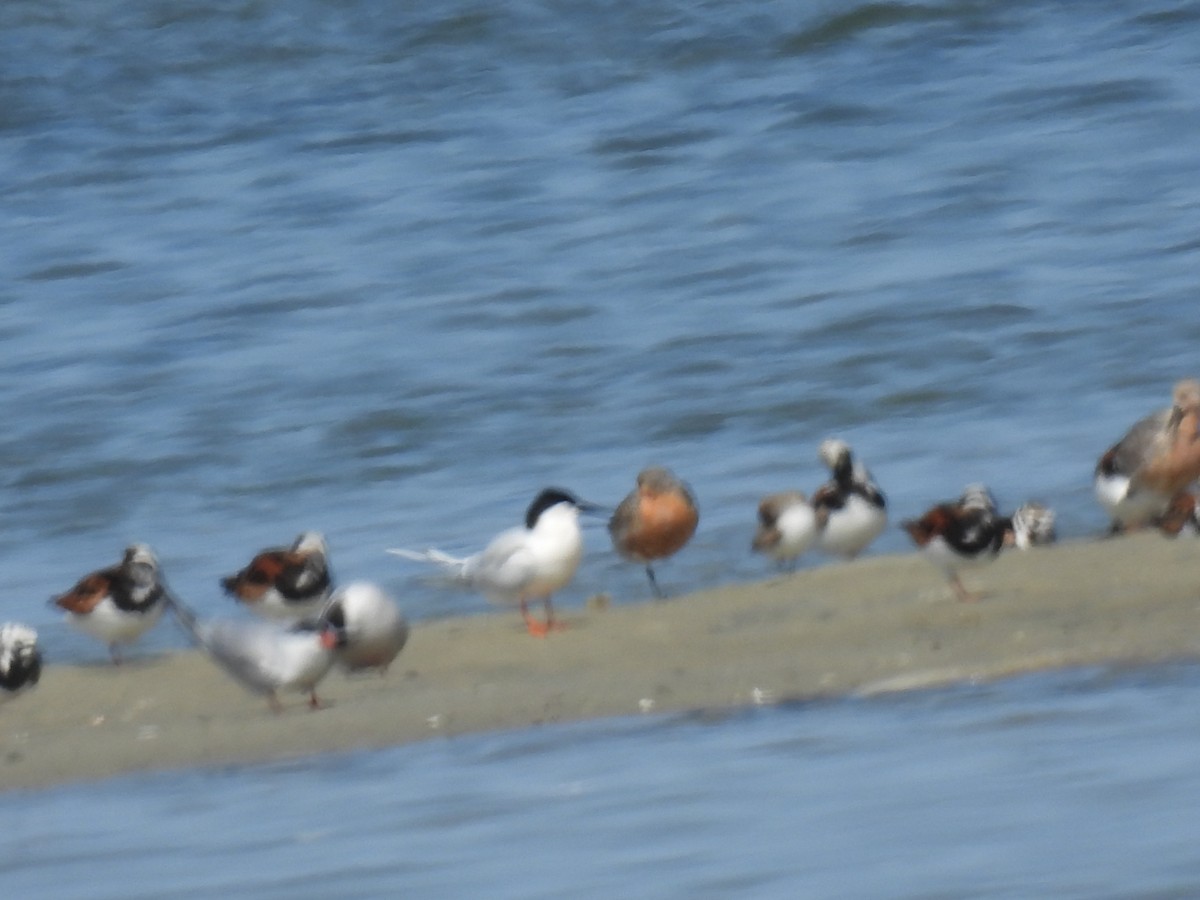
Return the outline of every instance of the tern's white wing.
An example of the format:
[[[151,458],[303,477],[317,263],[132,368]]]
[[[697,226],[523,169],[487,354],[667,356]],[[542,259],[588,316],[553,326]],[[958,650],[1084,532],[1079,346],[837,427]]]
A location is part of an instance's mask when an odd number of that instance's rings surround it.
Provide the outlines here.
[[[536,561],[529,547],[529,530],[522,528],[513,528],[500,533],[483,551],[470,559],[467,564],[465,574],[472,584],[496,602],[514,602],[519,599],[521,593],[537,576]]]

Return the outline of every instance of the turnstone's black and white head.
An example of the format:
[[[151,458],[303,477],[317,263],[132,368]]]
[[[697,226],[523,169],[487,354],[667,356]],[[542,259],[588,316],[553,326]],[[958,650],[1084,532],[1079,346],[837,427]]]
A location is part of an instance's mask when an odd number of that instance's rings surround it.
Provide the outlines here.
[[[0,624],[0,702],[31,688],[39,681],[42,667],[42,656],[37,644],[37,632],[30,627],[14,623]]]
[[[845,558],[853,558],[863,551],[884,529],[887,521],[886,498],[865,466],[855,460],[848,444],[842,440],[830,438],[822,442],[819,448],[819,457],[830,469],[832,478],[814,492],[810,502],[822,523],[817,542],[818,549]]]
[[[314,531],[307,531],[300,534],[290,547],[271,548],[257,552],[248,565],[233,575],[223,578],[220,583],[226,592],[254,612],[266,618],[292,621],[316,617],[324,606],[332,589],[332,577],[328,561],[328,549],[323,535]]]

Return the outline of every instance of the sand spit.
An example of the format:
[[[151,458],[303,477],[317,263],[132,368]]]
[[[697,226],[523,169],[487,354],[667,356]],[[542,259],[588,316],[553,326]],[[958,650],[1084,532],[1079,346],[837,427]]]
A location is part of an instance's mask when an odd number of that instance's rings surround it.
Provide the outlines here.
[[[123,666],[56,666],[50,661],[36,690],[0,707],[0,789],[29,788],[144,771],[254,762],[580,719],[697,709],[721,709],[757,703],[914,689],[1079,664],[1152,662],[1200,655],[1200,541],[1145,534],[1008,553],[991,566],[965,573],[967,585],[985,592],[981,603],[958,603],[933,567],[914,554],[825,565],[791,575],[668,599],[563,611],[570,629],[541,641],[526,634],[518,616],[512,612],[416,623],[408,646],[385,677],[330,675],[319,691],[331,706],[313,713],[299,696],[288,698],[285,712],[276,716],[194,651],[134,660]]]

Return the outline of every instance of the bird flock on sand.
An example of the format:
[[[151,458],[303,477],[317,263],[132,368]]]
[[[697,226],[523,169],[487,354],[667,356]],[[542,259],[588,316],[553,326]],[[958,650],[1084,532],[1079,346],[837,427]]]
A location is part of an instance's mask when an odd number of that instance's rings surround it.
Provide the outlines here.
[[[239,571],[219,581],[224,591],[260,619],[201,619],[168,588],[152,548],[140,543],[127,547],[119,564],[90,573],[50,603],[64,611],[68,623],[107,645],[114,664],[122,662],[122,649],[155,625],[168,607],[196,645],[220,668],[279,712],[281,691],[307,693],[310,707],[321,707],[316,686],[332,668],[385,671],[408,641],[409,626],[396,601],[371,581],[354,581],[336,587],[323,535],[309,531],[288,546],[261,550]],[[528,505],[523,524],[501,532],[477,553],[460,558],[435,549],[391,549],[389,554],[438,567],[453,582],[520,611],[529,634],[542,638],[565,627],[555,616],[552,597],[573,579],[584,553],[580,514],[606,514],[613,548],[622,559],[643,566],[655,597],[664,597],[654,567],[687,545],[699,525],[698,505],[690,488],[666,468],[654,466],[639,472],[634,489],[611,512],[560,488],[545,488]],[[1175,385],[1171,405],[1139,420],[1097,461],[1093,491],[1110,518],[1110,534],[1151,526],[1173,537],[1185,529],[1200,531],[1195,488],[1200,476],[1200,381],[1184,380]],[[763,496],[750,548],[788,570],[809,550],[853,560],[883,532],[888,520],[886,496],[846,442],[828,438],[817,451],[831,476],[809,496],[795,489]],[[1055,541],[1055,512],[1041,503],[1027,502],[1010,515],[1002,514],[986,485],[972,484],[956,499],[939,503],[901,525],[918,548],[943,575],[960,601],[978,600],[959,579],[962,568],[988,562],[1009,546],[1022,549]],[[38,683],[43,663],[35,630],[19,623],[0,624],[0,703]],[[529,607],[540,602],[544,613],[539,620]]]

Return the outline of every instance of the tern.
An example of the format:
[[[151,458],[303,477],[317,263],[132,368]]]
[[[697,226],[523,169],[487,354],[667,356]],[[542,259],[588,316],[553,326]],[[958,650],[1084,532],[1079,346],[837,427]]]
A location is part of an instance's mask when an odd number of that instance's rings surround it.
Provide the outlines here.
[[[449,574],[456,582],[474,588],[495,603],[518,607],[530,635],[541,637],[565,627],[553,617],[552,595],[570,582],[579,565],[584,549],[578,514],[598,511],[600,507],[580,500],[567,490],[551,487],[541,491],[527,508],[523,527],[515,527],[501,532],[482,551],[466,557],[455,557],[435,549],[420,551],[393,548],[386,551],[401,557],[435,564]],[[539,600],[544,604],[545,621],[538,621],[529,613],[528,604]]]

